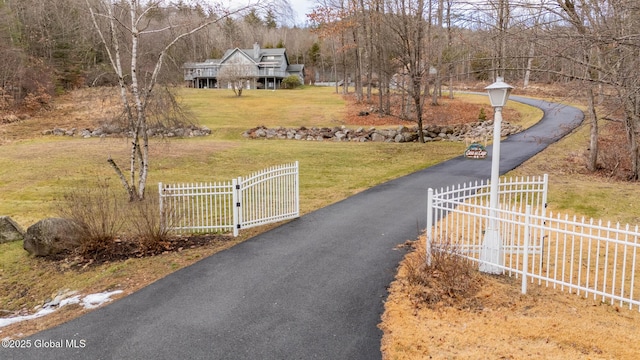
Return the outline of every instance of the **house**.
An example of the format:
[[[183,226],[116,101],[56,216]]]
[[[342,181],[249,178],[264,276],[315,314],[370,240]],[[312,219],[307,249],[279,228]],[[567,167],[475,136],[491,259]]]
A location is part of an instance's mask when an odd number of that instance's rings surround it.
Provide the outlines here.
[[[184,72],[184,79],[189,87],[198,88],[231,88],[228,78],[230,73],[234,73],[242,77],[244,87],[248,89],[279,89],[283,79],[292,75],[298,76],[304,84],[304,64],[290,64],[287,56],[286,49],[281,48],[273,49],[263,49],[256,43],[252,49],[231,49],[226,51],[222,59],[208,59],[203,62],[195,63],[187,63],[183,64]]]

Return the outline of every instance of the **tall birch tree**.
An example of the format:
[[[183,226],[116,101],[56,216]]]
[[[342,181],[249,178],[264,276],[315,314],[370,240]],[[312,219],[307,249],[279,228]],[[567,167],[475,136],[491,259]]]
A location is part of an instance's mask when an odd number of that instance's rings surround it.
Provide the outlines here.
[[[149,153],[148,114],[164,63],[172,47],[181,40],[231,16],[261,5],[256,3],[232,10],[209,6],[197,17],[186,17],[179,21],[171,14],[190,9],[190,5],[171,5],[168,1],[160,0],[147,1],[137,0],[123,0],[115,2],[108,0],[85,0],[95,28],[105,48],[109,62],[118,80],[119,94],[131,139],[127,177],[117,162],[109,156],[107,161],[117,174],[131,201],[144,199],[150,163]],[[146,42],[163,39],[164,43],[154,57],[154,63],[143,66],[141,50]]]

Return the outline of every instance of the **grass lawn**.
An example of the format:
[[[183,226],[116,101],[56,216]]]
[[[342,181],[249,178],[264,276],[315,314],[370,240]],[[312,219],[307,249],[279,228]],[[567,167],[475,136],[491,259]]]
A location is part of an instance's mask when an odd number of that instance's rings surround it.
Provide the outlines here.
[[[548,202],[550,211],[571,216],[599,219],[608,222],[635,225],[640,223],[640,202],[635,201],[640,195],[640,188],[638,182],[627,182],[588,173],[585,168],[583,159],[588,155],[589,134],[590,128],[588,124],[583,124],[569,136],[552,145],[540,155],[529,160],[507,175],[520,176],[549,173],[549,187]]]
[[[151,159],[147,194],[155,195],[158,183],[221,181],[249,174],[269,166],[296,161],[300,161],[301,211],[306,213],[340,200],[377,184],[412,172],[461,154],[465,144],[444,142],[423,144],[314,142],[277,140],[249,140],[242,137],[242,132],[259,125],[292,127],[305,126],[352,126],[345,116],[348,104],[343,97],[326,88],[305,88],[291,91],[248,91],[240,98],[234,97],[230,91],[185,89],[180,90],[183,103],[191,109],[201,124],[213,130],[213,134],[208,137],[161,140],[152,140],[150,145]],[[53,111],[35,116],[22,122],[4,125],[0,130],[6,136],[0,146],[0,214],[10,216],[25,228],[43,218],[55,216],[59,201],[69,189],[93,185],[97,179],[108,179],[116,188],[120,185],[106,161],[109,156],[123,167],[127,164],[129,142],[125,139],[42,136],[42,131],[56,127],[94,128],[103,115],[92,114],[92,110],[108,111],[111,103],[103,91],[90,90],[84,93],[72,93],[58,103]],[[0,245],[0,304],[5,315],[33,312],[33,307],[67,289],[85,293],[121,289],[129,293],[175,270],[254,235],[263,228],[243,231],[238,239],[215,243],[209,246],[146,258],[108,263],[79,270],[73,267],[73,261],[60,263],[29,257],[19,241]],[[66,310],[46,318],[0,329],[0,338],[10,334],[29,334],[72,316]]]
[[[238,99],[230,91],[191,89],[181,89],[182,102],[190,107],[200,124],[214,130],[209,137],[152,141],[148,194],[155,194],[157,183],[219,181],[245,175],[269,166],[295,161],[300,161],[301,211],[306,213],[340,200],[379,183],[404,175],[461,154],[465,144],[442,142],[423,144],[313,142],[277,140],[246,140],[241,135],[243,131],[261,125],[269,127],[328,126],[352,125],[346,115],[348,102],[330,88],[310,88],[288,91],[247,91]],[[65,103],[59,104],[56,110],[19,123],[0,126],[0,131],[9,140],[0,143],[0,215],[10,215],[25,228],[44,217],[55,216],[56,203],[68,189],[90,184],[99,178],[108,178],[118,187],[115,176],[105,161],[111,155],[122,167],[127,163],[128,143],[125,139],[86,139],[42,136],[40,131],[57,126],[95,126],[90,110],[94,107],[95,98],[71,94]],[[87,293],[123,289],[128,294],[178,269],[246,239],[265,228],[242,231],[239,238],[149,258],[132,259],[71,270],[72,263],[56,263],[27,256],[20,242],[0,245],[0,309],[5,311],[0,316],[33,312],[33,307],[67,289]],[[560,142],[514,171],[512,175],[537,175],[550,172],[550,206],[552,210],[633,222],[640,213],[640,206],[630,201],[637,192],[637,184],[618,183],[576,174],[577,163],[589,131],[581,128],[572,136]],[[77,316],[84,310],[72,306],[47,317],[0,329],[0,336],[24,336]],[[507,111],[520,114],[519,124],[528,127],[540,118],[541,111],[510,101]],[[489,105],[486,96],[459,95],[464,101]]]
[[[162,140],[152,140],[150,146],[151,154],[148,193],[155,193],[157,183],[219,181],[245,175],[276,164],[299,161],[301,166],[301,211],[306,212],[324,206],[379,183],[417,170],[462,153],[465,145],[456,143],[400,144],[246,140],[241,135],[243,131],[259,125],[272,126],[338,126],[345,109],[345,101],[327,88],[308,88],[294,91],[250,91],[238,98],[225,91],[216,90],[182,89],[183,100],[193,111],[201,124],[214,130],[212,136],[197,138]],[[87,186],[99,178],[108,178],[118,187],[117,178],[105,161],[111,156],[123,168],[128,162],[129,142],[124,139],[85,139],[66,137],[45,137],[39,136],[4,144],[0,158],[0,188],[3,198],[0,204],[0,214],[9,215],[25,228],[44,217],[54,216],[56,202],[66,190],[75,186]],[[34,128],[38,126],[39,118],[29,120]],[[275,104],[283,105],[279,112]]]

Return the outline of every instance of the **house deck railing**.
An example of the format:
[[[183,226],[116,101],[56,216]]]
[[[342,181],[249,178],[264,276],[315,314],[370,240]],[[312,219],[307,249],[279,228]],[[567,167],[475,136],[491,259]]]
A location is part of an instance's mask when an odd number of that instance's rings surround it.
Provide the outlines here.
[[[210,67],[196,67],[185,69],[184,74],[184,81],[190,81],[194,80],[198,78],[218,78],[220,66],[212,66]],[[251,69],[251,76],[258,78],[274,78],[274,77],[279,79],[284,78],[290,75],[290,73],[286,71],[279,70],[268,68],[257,68],[255,69]]]

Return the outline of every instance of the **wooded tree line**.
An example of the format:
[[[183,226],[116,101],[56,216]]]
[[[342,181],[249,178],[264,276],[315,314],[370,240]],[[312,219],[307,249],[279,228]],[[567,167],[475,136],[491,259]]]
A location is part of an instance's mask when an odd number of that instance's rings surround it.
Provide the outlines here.
[[[109,64],[108,56],[91,18],[89,7],[102,8],[110,1],[96,0],[0,0],[0,87],[4,107],[10,104],[22,103],[27,96],[52,95],[84,86],[115,85],[118,81]],[[255,1],[249,6],[233,9],[216,6],[210,1],[141,1],[140,6],[151,10],[145,16],[144,28],[159,30],[171,24],[197,24],[212,18],[221,20],[178,41],[168,52],[160,81],[164,83],[182,84],[183,78],[182,64],[186,62],[221,57],[225,50],[236,47],[250,48],[255,41],[265,47],[286,47],[295,64],[303,62],[313,41],[307,29],[290,27],[291,10],[287,2],[270,3]],[[176,36],[178,29],[167,31],[148,31],[141,40],[140,66],[143,71],[150,72],[155,65],[155,59],[172,36]],[[114,2],[115,15],[129,6],[128,0]],[[116,34],[125,44],[126,33],[121,31]]]
[[[391,113],[392,89],[401,89],[402,98],[399,116],[411,117],[422,127],[422,109],[425,104],[437,105],[439,97],[456,82],[473,80],[492,81],[500,75],[513,85],[527,88],[533,82],[562,83],[569,95],[586,100],[591,134],[587,167],[593,172],[603,167],[614,172],[627,164],[629,179],[640,179],[640,147],[638,138],[640,121],[640,3],[635,0],[537,0],[484,0],[466,1],[444,0],[318,0],[317,5],[309,16],[314,31],[322,42],[321,67],[331,64],[334,79],[353,83],[358,100],[374,101],[372,87],[378,87],[378,110],[385,115]],[[605,119],[621,124],[620,132],[613,135],[613,144],[604,156],[600,148],[598,121]]]
[[[286,47],[292,63],[305,63],[308,81],[335,81],[337,91],[348,92],[349,86],[338,87],[339,83],[351,84],[357,100],[374,103],[381,114],[390,114],[413,119],[422,127],[422,109],[427,104],[437,105],[440,96],[452,96],[453,84],[480,80],[489,83],[498,75],[517,87],[529,87],[534,82],[561,83],[589,104],[588,118],[592,128],[589,169],[596,170],[604,164],[600,154],[598,120],[606,119],[620,125],[617,143],[624,144],[624,154],[606,157],[607,162],[629,163],[631,178],[640,179],[640,148],[638,137],[640,114],[639,80],[640,4],[634,0],[467,0],[317,0],[306,27],[289,26],[291,12],[287,3],[272,4],[256,3],[235,13],[214,5],[210,1],[56,0],[0,0],[0,77],[2,108],[18,103],[35,106],[47,102],[48,96],[82,86],[117,85],[121,74],[124,84],[130,84],[132,75],[125,69],[120,75],[113,69],[104,42],[95,28],[102,28],[110,45],[116,39],[128,44],[131,38],[126,26],[109,28],[108,23],[94,20],[88,8],[100,9],[109,3],[116,13],[135,3],[139,8],[141,37],[138,48],[137,78],[144,82],[153,77],[159,54],[163,53],[163,71],[155,73],[156,81],[162,84],[181,84],[183,75],[181,67],[184,62],[218,58],[230,47],[250,48],[255,41],[265,47]],[[188,34],[184,32],[206,22],[211,25]],[[114,13],[120,25],[127,24],[126,15]],[[133,54],[128,50],[121,53],[129,61]],[[165,46],[178,37],[171,47]]]

